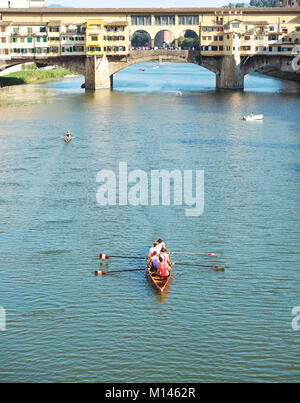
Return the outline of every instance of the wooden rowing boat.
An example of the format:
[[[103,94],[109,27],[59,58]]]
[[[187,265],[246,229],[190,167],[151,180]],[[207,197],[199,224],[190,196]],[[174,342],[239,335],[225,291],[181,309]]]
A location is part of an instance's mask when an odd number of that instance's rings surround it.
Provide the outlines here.
[[[170,271],[170,275],[167,277],[162,277],[151,271],[149,266],[147,266],[146,273],[146,275],[151,283],[161,294],[165,291],[166,291],[167,287],[171,280],[172,274],[172,267],[171,265]]]

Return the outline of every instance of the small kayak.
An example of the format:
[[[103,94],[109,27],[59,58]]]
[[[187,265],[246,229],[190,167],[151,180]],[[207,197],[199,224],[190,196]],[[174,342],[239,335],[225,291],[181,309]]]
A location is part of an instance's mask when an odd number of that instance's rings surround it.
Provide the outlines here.
[[[64,140],[67,144],[68,143],[73,139],[71,138],[67,139],[69,138],[64,138]]]
[[[245,116],[241,119],[247,121],[263,120],[263,117],[265,116],[261,115],[248,115],[250,116]]]
[[[143,68],[139,68],[139,71],[145,71],[145,69]]]

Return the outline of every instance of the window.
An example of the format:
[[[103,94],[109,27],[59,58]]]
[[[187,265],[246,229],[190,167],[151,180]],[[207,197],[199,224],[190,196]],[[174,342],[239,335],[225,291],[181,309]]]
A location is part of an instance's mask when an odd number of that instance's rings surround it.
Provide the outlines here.
[[[88,51],[91,52],[100,52],[101,51],[101,47],[97,47],[93,46],[94,47],[88,47]]]
[[[131,16],[131,25],[151,25],[151,16],[149,15],[146,15],[142,16]]]
[[[17,38],[12,38],[12,42],[15,43],[17,43]]]
[[[219,36],[219,41],[223,41],[223,36]]]
[[[203,40],[205,41],[207,38],[206,36],[203,36],[202,39]]]
[[[226,46],[226,51],[230,51],[230,46]]]
[[[32,28],[30,27],[27,28],[27,33],[30,34],[32,34]]]
[[[245,38],[244,39],[248,41],[249,39],[250,41],[250,36],[245,36]]]
[[[27,38],[27,43],[32,43],[32,38]]]
[[[1,42],[4,43],[6,43],[6,38],[4,37],[5,38],[1,38]]]
[[[13,33],[18,33],[19,31],[19,27],[14,27],[13,29]]]
[[[179,25],[199,25],[199,16],[183,15],[184,16],[179,16],[178,19]]]
[[[41,33],[46,32],[46,27],[40,27],[40,31]]]
[[[286,28],[282,28],[282,32],[285,34],[289,33],[288,32],[288,29]]]
[[[269,41],[272,40],[278,40],[279,39],[279,35],[269,35],[268,37]]]
[[[47,42],[47,37],[44,37],[43,40],[43,42]]]
[[[25,38],[21,37],[23,38],[20,38],[20,42],[23,43],[25,43]]]
[[[84,46],[73,46],[73,51],[76,52],[84,52]]]
[[[214,41],[217,41],[218,40],[218,36],[214,36]]]
[[[42,38],[38,37],[36,38],[37,42],[40,42],[40,39]]]
[[[230,39],[230,35],[227,35],[227,39]]]
[[[6,32],[6,27],[1,27],[1,32]]]
[[[232,28],[235,28],[236,29],[240,27],[240,24],[238,23],[232,23]]]
[[[91,39],[91,41],[98,41],[98,36],[92,36]]]
[[[59,32],[59,27],[50,27],[49,31],[52,32]]]
[[[175,16],[155,16],[155,25],[175,25]]]
[[[223,46],[219,46],[219,51],[223,51]]]

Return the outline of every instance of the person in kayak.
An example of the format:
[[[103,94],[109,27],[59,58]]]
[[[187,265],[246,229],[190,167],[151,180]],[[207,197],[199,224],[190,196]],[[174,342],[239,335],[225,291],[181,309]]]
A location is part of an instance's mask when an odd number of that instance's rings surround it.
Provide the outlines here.
[[[159,257],[158,271],[158,275],[161,277],[168,277],[170,274],[170,266],[164,260],[162,256]]]
[[[66,132],[65,139],[66,142],[70,142],[72,139],[72,137],[70,131],[69,130]]]

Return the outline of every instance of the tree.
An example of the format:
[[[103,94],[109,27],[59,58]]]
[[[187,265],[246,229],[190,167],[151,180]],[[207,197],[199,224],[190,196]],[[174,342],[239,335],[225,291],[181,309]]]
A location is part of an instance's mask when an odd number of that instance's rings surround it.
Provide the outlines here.
[[[131,42],[132,46],[137,47],[150,46],[151,44],[151,40],[150,36],[147,32],[140,30],[138,31],[136,31],[133,36]]]
[[[194,31],[190,30],[186,30],[183,37],[180,37],[178,40],[178,44],[180,47],[189,48],[198,48],[198,37],[196,33]]]
[[[250,0],[250,6],[255,7],[276,7],[281,2],[278,0]]]

